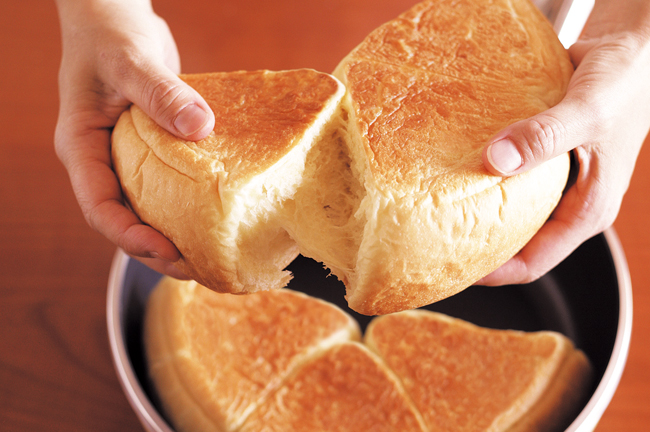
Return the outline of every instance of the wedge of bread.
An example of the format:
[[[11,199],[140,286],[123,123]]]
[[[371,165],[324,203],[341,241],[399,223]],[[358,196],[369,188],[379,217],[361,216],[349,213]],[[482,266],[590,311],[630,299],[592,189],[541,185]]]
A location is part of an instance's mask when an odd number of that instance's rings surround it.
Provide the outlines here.
[[[342,105],[348,114],[346,137],[364,192],[355,215],[365,222],[352,270],[333,269],[346,282],[348,303],[353,310],[372,315],[398,311],[428,304],[454,294],[493,271],[519,251],[546,221],[560,198],[568,177],[569,159],[566,154],[524,174],[507,178],[490,175],[483,166],[481,155],[488,140],[505,126],[540,112],[561,101],[574,68],[548,21],[529,0],[430,0],[419,3],[399,17],[375,30],[339,64],[334,73],[348,89]]]
[[[575,417],[591,385],[591,366],[585,355],[574,347],[570,340],[558,333],[552,332],[529,333],[481,328],[470,323],[433,312],[419,310],[408,311],[376,318],[371,323],[363,340],[371,350],[379,355],[399,378],[422,415],[429,431],[563,431]]]
[[[291,275],[283,269],[299,254],[298,245],[288,236],[284,202],[294,196],[303,179],[307,154],[319,137],[328,131],[345,90],[337,80],[329,75],[310,70],[277,72],[265,71],[201,74],[182,77],[205,98],[216,117],[214,132],[199,142],[182,141],[161,128],[137,106],[133,106],[120,117],[112,136],[113,164],[128,203],[141,219],[157,229],[174,243],[182,254],[178,267],[189,276],[216,291],[235,293],[259,291],[285,286]]]
[[[342,342],[359,340],[360,332],[357,323],[349,316],[330,304],[293,291],[275,290],[248,296],[219,295],[192,281],[183,282],[164,277],[148,300],[144,330],[145,348],[149,373],[156,386],[165,410],[179,431],[234,431],[267,398],[280,387],[291,373],[313,357],[331,346]]]

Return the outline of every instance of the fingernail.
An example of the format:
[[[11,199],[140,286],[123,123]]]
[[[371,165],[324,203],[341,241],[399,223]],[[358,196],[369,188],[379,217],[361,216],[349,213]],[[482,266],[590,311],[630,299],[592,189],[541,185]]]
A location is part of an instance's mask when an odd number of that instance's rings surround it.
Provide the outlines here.
[[[150,252],[150,254],[152,258],[163,260],[163,261],[171,263],[176,261],[177,260],[170,257],[165,257],[161,255],[157,252],[155,251]]]
[[[190,136],[202,129],[208,120],[208,115],[206,111],[201,108],[196,104],[190,104],[183,108],[177,115],[174,121],[174,127],[182,134],[186,136]]]
[[[523,160],[517,148],[512,141],[506,139],[502,139],[489,146],[487,153],[488,160],[493,167],[503,174],[509,174],[520,168],[523,163]]]

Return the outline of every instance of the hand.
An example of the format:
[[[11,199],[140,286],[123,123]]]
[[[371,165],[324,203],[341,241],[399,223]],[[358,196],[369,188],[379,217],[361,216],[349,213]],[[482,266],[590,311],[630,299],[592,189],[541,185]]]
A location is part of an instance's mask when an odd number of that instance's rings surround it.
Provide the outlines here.
[[[507,176],[523,172],[564,152],[573,151],[579,165],[576,181],[566,192],[551,218],[518,254],[496,271],[476,283],[486,285],[496,285],[530,282],[542,276],[565,258],[584,241],[608,228],[616,218],[633,172],[637,157],[650,128],[650,3],[646,0],[596,0],[594,9],[580,39],[568,51],[576,67],[565,98],[556,106],[529,119],[515,123],[497,134],[487,145],[483,155],[484,165],[494,174]]]
[[[148,0],[57,0],[64,46],[59,78],[60,98],[60,111],[55,134],[55,147],[58,156],[68,171],[74,192],[84,215],[89,224],[126,252],[158,271],[179,278],[186,277],[171,264],[180,258],[180,254],[174,245],[160,233],[143,223],[125,206],[118,180],[111,167],[110,142],[111,131],[121,113],[134,102],[166,130],[184,139],[197,140],[205,137],[214,127],[214,116],[204,99],[177,77],[180,67],[179,58],[173,38],[165,22],[154,13]]]

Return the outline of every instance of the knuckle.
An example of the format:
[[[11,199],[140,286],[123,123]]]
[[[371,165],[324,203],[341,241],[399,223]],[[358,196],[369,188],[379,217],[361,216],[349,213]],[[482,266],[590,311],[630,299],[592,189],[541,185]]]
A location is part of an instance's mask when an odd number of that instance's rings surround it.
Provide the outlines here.
[[[55,129],[54,138],[54,147],[55,153],[60,162],[65,163],[66,155],[66,148],[65,144],[66,140],[64,136],[63,137],[64,133],[62,129],[63,127],[59,121]]]
[[[168,122],[175,113],[175,109],[185,97],[185,91],[179,80],[175,79],[160,72],[148,54],[133,41],[126,41],[122,46],[108,49],[102,52],[103,61],[111,77],[109,81],[119,83],[118,87],[123,89],[127,94],[127,98],[134,102],[154,117]]]
[[[176,110],[175,108],[178,101],[183,99],[183,91],[178,83],[167,80],[162,80],[151,77],[145,83],[142,87],[142,95],[141,99],[148,109],[151,114],[155,117],[161,119],[171,120]]]
[[[560,148],[562,140],[566,134],[565,127],[560,121],[549,115],[541,115],[536,118],[533,118],[526,122],[523,132],[524,138],[527,145],[523,150],[527,153],[528,158],[535,160],[545,160],[555,155],[558,148]]]
[[[106,70],[109,75],[117,80],[125,80],[132,76],[133,70],[139,68],[142,63],[142,54],[140,49],[131,41],[127,38],[123,38],[120,42],[103,48],[99,54],[102,65],[99,70]]]
[[[595,235],[605,230],[614,224],[620,210],[621,200],[610,197],[606,187],[596,185],[586,195],[576,213],[576,217],[581,224],[589,229],[591,235]]]
[[[90,200],[84,196],[77,192],[76,195],[77,200],[82,211],[82,213],[87,224],[94,230],[101,233],[102,232],[101,228],[100,217],[101,210],[100,205],[94,203]]]

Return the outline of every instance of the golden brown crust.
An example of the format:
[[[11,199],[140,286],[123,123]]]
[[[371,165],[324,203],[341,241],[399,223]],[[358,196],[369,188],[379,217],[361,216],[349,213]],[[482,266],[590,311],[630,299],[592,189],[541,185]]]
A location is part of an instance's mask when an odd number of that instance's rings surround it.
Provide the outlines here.
[[[134,117],[135,128],[143,139],[162,160],[171,167],[198,180],[210,172],[221,172],[226,175],[220,187],[235,188],[268,170],[296,147],[310,126],[315,123],[325,107],[339,90],[339,84],[327,74],[304,69],[276,72],[264,70],[181,75],[185,82],[195,89],[206,101],[215,114],[215,125],[212,133],[206,138],[195,143],[182,141],[159,126],[136,106],[131,107]]]
[[[335,74],[348,88],[355,115],[356,127],[364,138],[374,179],[379,185],[396,191],[423,192],[435,190],[427,183],[442,175],[453,178],[455,169],[465,170],[464,159],[474,161],[489,138],[505,126],[557,104],[565,94],[573,68],[567,53],[557,38],[550,24],[529,0],[483,2],[475,0],[428,0],[420,3],[399,17],[373,31],[363,42],[340,63]],[[438,185],[445,184],[446,179],[440,179]]]
[[[360,344],[346,343],[328,350],[296,371],[277,392],[254,412],[243,426],[241,432],[286,432],[335,431],[342,432],[375,431],[380,432],[405,431],[426,431],[421,422],[420,416],[398,381],[380,360]]]

